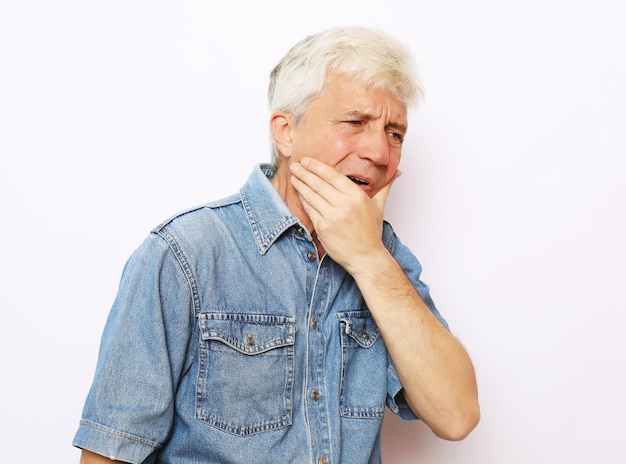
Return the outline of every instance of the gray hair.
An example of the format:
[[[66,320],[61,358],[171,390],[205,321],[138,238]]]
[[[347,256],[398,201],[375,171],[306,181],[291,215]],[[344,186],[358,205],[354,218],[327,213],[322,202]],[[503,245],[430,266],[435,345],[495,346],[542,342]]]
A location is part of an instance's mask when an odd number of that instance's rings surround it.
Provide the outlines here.
[[[311,101],[321,94],[328,73],[334,71],[373,87],[388,92],[407,106],[415,105],[423,93],[417,77],[413,56],[408,46],[383,31],[361,27],[343,27],[330,29],[307,37],[291,48],[271,72],[268,96],[270,112],[284,111],[292,115],[297,124],[306,112]],[[271,155],[272,165],[276,169],[280,162],[280,153],[271,137]]]

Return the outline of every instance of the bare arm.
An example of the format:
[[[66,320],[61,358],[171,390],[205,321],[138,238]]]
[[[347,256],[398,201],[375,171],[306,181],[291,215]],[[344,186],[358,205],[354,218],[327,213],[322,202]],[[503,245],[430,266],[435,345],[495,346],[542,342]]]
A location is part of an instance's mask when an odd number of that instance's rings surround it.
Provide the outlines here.
[[[475,427],[479,419],[478,395],[473,365],[466,351],[454,336],[442,326],[423,301],[399,265],[384,246],[381,239],[384,207],[392,182],[371,198],[357,186],[336,170],[314,159],[306,159],[294,166],[292,183],[299,193],[304,207],[314,226],[321,244],[330,256],[353,276],[382,334],[404,388],[405,397],[410,407],[439,437],[452,440],[462,439]]]
[[[80,461],[80,464],[109,464],[115,462],[123,462],[110,459],[101,455],[97,454],[87,450],[82,450]]]
[[[385,250],[369,259],[369,269],[364,267],[353,274],[373,317],[380,329],[403,386],[406,401],[411,408],[439,437],[452,440],[462,440],[477,424],[479,417],[476,380],[473,365],[466,351],[458,341],[435,317],[416,291],[394,258]]]

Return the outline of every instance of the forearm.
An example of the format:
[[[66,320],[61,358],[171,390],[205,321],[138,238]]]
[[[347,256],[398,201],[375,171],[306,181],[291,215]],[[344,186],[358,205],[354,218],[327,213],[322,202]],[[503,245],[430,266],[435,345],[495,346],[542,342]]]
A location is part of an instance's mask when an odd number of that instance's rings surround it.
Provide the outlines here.
[[[381,238],[383,230],[384,205],[391,186],[398,173],[371,198],[339,171],[315,159],[304,158],[301,163],[291,163],[292,184],[298,193],[305,211],[314,227],[319,242],[330,256],[354,278],[382,334],[405,391],[405,396],[410,406],[431,428],[439,436],[450,439],[461,439],[474,428],[479,418],[476,381],[473,366],[464,348],[438,321],[416,291],[400,266],[383,245]]]
[[[438,320],[423,301],[400,266],[387,250],[380,250],[372,254],[366,263],[352,273],[380,330],[404,388],[405,399],[413,411],[440,437],[454,440],[464,438],[477,424],[479,417],[476,380],[473,365],[466,351],[458,341]]]
[[[110,464],[116,462],[120,463],[123,461],[118,461],[110,459],[101,455],[97,454],[87,450],[82,450],[80,461],[80,464]]]

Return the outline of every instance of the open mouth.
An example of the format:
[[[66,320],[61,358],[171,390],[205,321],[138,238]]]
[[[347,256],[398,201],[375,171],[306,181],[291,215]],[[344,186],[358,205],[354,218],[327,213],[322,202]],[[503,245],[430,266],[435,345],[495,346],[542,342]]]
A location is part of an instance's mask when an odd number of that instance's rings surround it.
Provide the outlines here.
[[[369,182],[359,178],[351,176],[347,176],[349,179],[358,185],[369,185]]]

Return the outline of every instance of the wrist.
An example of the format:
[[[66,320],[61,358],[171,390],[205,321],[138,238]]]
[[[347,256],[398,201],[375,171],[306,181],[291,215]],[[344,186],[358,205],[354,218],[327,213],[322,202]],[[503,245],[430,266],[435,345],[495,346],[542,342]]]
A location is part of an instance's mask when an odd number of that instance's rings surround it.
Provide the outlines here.
[[[379,276],[385,275],[389,273],[391,268],[398,265],[395,259],[387,249],[381,244],[380,246],[370,250],[365,254],[360,255],[357,259],[351,260],[346,270],[357,282],[371,279],[375,279]]]

